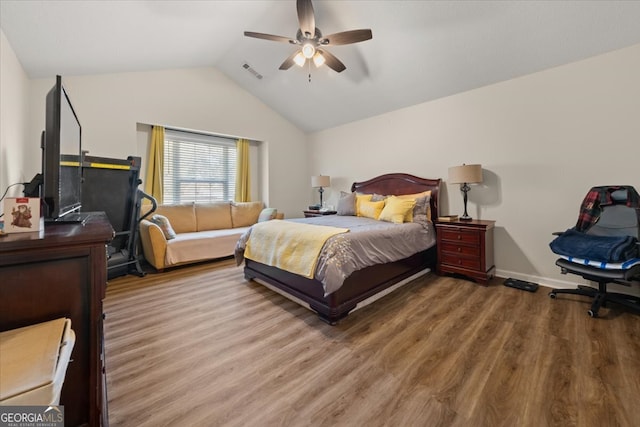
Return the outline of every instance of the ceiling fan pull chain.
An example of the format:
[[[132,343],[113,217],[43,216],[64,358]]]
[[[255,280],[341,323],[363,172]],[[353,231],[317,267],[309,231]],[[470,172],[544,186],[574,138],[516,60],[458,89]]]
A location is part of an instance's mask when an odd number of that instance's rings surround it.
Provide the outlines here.
[[[308,70],[309,74],[308,75],[308,80],[310,84],[311,82],[311,60],[309,60],[307,61],[308,65]]]

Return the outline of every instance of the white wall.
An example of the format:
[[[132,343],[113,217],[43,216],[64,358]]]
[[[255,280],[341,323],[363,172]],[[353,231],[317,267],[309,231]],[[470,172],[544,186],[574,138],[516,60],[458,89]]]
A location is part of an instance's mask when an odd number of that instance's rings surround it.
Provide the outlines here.
[[[6,37],[4,32],[0,29],[0,91],[1,95],[0,100],[0,197],[10,184],[30,181],[34,173],[24,173],[23,163],[32,160],[25,158],[24,146],[32,141],[27,141],[28,116],[29,80]],[[23,186],[19,185],[11,188],[8,193],[9,197],[22,195]],[[39,145],[39,138],[34,143]],[[40,159],[38,155],[37,160],[39,166]],[[0,213],[3,207],[0,203]]]
[[[630,184],[640,188],[638,161],[640,153],[640,44],[597,57],[305,136],[302,132],[213,68],[86,76],[62,76],[83,126],[83,145],[92,155],[110,157],[141,156],[146,165],[145,124],[160,124],[246,137],[260,142],[262,194],[267,203],[285,212],[288,217],[298,217],[303,206],[317,199],[317,193],[310,188],[310,176],[321,173],[332,176],[332,186],[325,191],[326,203],[336,205],[338,190],[348,190],[351,183],[385,173],[402,171],[425,177],[441,177],[446,181],[448,167],[465,163],[482,163],[485,182],[470,191],[469,213],[476,218],[496,220],[496,264],[499,274],[561,287],[577,278],[560,275],[548,246],[552,233],[574,225],[582,198],[591,186],[613,183]],[[44,126],[44,99],[55,79],[28,80],[4,35],[0,34],[1,73],[0,78],[0,182],[2,190],[10,183],[28,180],[40,169],[40,133]],[[457,186],[443,184],[440,213],[462,213],[462,202]]]
[[[500,276],[526,279],[549,285],[563,286],[580,278],[560,275],[554,263],[556,257],[548,248],[552,231],[563,231],[575,224],[582,199],[593,185],[628,184],[640,188],[640,44],[631,47],[578,62],[360,121],[310,135],[311,172],[331,175],[332,184],[325,194],[328,204],[336,204],[338,190],[348,190],[351,182],[390,172],[408,172],[422,177],[447,179],[448,167],[465,163],[479,163],[483,165],[484,184],[473,187],[469,194],[469,214],[476,218],[496,220],[495,241],[496,267]],[[463,209],[458,185],[448,185],[444,182],[440,214],[461,214]]]
[[[202,68],[85,76],[63,76],[63,82],[81,122],[83,135],[83,149],[89,150],[91,155],[108,157],[125,158],[129,155],[142,157],[144,167],[147,157],[144,124],[154,124],[206,131],[219,134],[244,137],[261,142],[261,158],[264,164],[260,166],[262,187],[260,193],[267,204],[284,212],[287,217],[299,216],[308,196],[307,148],[304,134],[252,95],[242,89],[214,68]],[[44,127],[45,93],[55,84],[53,78],[32,80],[30,124],[27,140],[35,143],[28,149],[37,153],[40,132]],[[34,162],[28,166],[27,174],[36,172],[40,163]]]

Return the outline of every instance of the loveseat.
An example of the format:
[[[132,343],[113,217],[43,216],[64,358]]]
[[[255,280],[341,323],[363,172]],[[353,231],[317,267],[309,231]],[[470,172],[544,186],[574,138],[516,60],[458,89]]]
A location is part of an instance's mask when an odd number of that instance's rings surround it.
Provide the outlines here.
[[[243,232],[258,221],[273,219],[278,216],[276,209],[264,208],[263,202],[214,202],[210,203],[195,203],[176,205],[159,205],[151,215],[140,221],[140,238],[145,259],[156,269],[160,271],[170,267],[207,260],[225,257],[233,255],[236,243]]]

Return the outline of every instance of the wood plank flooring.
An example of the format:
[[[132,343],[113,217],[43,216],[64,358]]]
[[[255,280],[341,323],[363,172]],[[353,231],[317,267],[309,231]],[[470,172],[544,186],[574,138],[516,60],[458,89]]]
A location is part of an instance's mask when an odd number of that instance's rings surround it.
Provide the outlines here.
[[[120,277],[109,282],[105,304],[106,361],[110,424],[114,426],[576,426],[640,426],[640,316],[615,305],[601,309],[599,320],[588,317],[588,301],[575,296],[560,296],[552,301],[543,286],[535,294],[504,287],[498,278],[486,288],[464,280],[429,274],[351,315],[335,327],[322,323],[313,313],[258,284],[244,281],[242,270],[231,259],[154,274]]]

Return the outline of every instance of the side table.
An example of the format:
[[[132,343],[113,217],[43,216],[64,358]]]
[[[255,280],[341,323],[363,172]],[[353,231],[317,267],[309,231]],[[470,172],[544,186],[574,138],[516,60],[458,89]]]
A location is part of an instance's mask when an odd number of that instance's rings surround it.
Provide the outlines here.
[[[486,220],[476,220],[462,221],[458,220],[450,222],[435,222],[437,237],[437,248],[438,258],[436,270],[437,274],[456,273],[470,278],[481,284],[486,285],[495,274],[493,238],[494,221]]]
[[[332,210],[328,211],[312,210],[305,210],[303,211],[305,218],[312,217],[316,217],[329,215],[333,215],[337,214],[337,211]]]

